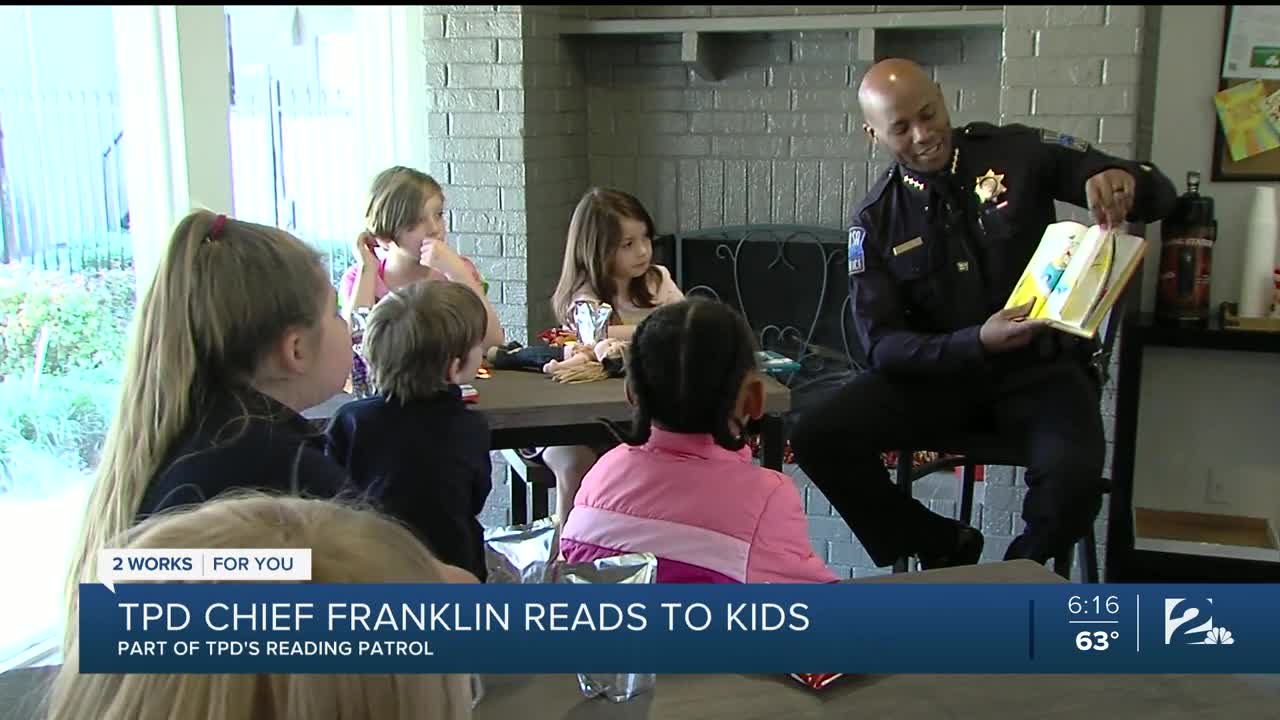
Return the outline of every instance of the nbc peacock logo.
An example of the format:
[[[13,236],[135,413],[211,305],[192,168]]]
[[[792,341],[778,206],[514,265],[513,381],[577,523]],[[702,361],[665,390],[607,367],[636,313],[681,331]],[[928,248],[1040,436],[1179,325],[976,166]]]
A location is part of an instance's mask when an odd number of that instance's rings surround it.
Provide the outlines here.
[[[1166,645],[1233,645],[1236,639],[1227,628],[1215,624],[1213,614],[1214,608],[1213,599],[1205,597],[1201,603],[1191,601],[1186,598],[1165,598],[1164,639]]]

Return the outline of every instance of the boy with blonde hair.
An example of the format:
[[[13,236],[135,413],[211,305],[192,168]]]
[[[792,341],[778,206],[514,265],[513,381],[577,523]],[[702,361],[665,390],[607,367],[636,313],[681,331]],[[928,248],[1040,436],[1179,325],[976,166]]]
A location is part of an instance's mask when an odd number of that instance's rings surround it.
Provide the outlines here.
[[[326,433],[326,453],[349,472],[352,482],[386,512],[408,525],[443,562],[467,569],[482,581],[487,577],[483,557],[483,529],[477,519],[491,490],[489,426],[483,415],[468,411],[459,388],[473,379],[482,362],[486,317],[484,306],[475,293],[460,283],[426,280],[393,290],[371,310],[364,339],[364,353],[377,394],[340,407]]]

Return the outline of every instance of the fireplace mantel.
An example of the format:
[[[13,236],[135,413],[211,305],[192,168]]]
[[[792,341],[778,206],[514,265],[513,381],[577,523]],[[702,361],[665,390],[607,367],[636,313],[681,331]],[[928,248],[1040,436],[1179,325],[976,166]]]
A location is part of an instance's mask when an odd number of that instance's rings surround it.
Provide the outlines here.
[[[1003,27],[1004,10],[990,9],[986,10],[967,10],[768,16],[647,19],[560,19],[561,35],[652,35],[690,32],[701,33],[744,33],[837,30],[951,29],[979,27]]]
[[[816,31],[857,31],[857,60],[874,62],[877,31],[926,29],[936,30],[1003,27],[1004,11],[997,9],[969,10],[771,16],[645,19],[560,19],[560,35],[571,37],[623,35],[680,35],[682,60],[704,80],[716,80],[720,75],[717,59],[718,54],[713,52],[714,36],[737,33]]]

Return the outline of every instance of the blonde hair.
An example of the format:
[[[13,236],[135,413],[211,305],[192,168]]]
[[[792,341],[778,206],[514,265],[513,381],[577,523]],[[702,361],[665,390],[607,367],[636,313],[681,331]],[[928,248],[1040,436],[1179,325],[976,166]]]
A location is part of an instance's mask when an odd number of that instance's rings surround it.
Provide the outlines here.
[[[422,213],[427,200],[436,195],[443,196],[443,189],[433,177],[420,171],[402,166],[396,166],[380,172],[374,180],[370,190],[365,215],[366,230],[374,236],[394,240],[396,233],[415,225],[422,220]]]
[[[372,382],[378,391],[402,402],[426,398],[446,387],[445,373],[453,359],[465,359],[471,350],[483,341],[487,322],[487,315],[483,304],[475,292],[461,284],[447,281],[423,280],[392,291],[379,302],[370,313],[364,337],[364,353],[370,366]]]
[[[79,583],[95,581],[95,553],[135,522],[144,494],[177,439],[197,414],[222,394],[249,381],[267,347],[293,328],[315,328],[325,311],[330,286],[318,253],[288,233],[275,228],[230,219],[205,211],[194,211],[178,223],[135,319],[116,413],[108,432],[67,578],[66,593],[68,632],[74,627]]]
[[[572,215],[567,237],[560,277],[552,298],[552,309],[559,322],[566,321],[573,296],[584,289],[603,302],[616,304],[620,290],[613,279],[610,264],[622,240],[621,219],[632,219],[643,223],[651,240],[655,233],[652,217],[636,197],[627,193],[612,189],[592,188],[581,198]],[[628,298],[638,307],[654,307],[654,290],[661,282],[660,271],[653,266],[644,275],[633,279],[626,288]]]
[[[78,637],[73,626],[72,639],[50,696],[49,720],[98,719],[284,720],[325,718],[394,720],[424,717],[451,720],[468,717],[472,699],[465,675],[387,674],[318,675],[296,674],[79,674]],[[443,567],[407,529],[378,513],[325,500],[279,497],[247,492],[198,505],[194,510],[159,513],[135,528],[126,547],[142,549],[199,548],[311,548],[313,583],[445,583]]]

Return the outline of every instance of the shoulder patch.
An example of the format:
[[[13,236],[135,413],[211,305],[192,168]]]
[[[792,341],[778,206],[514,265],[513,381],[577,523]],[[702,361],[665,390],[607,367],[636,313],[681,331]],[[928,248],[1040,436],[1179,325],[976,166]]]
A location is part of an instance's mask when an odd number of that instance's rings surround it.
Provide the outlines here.
[[[850,275],[862,273],[865,269],[865,253],[863,245],[865,237],[865,229],[859,226],[854,226],[849,229],[848,236],[848,271]]]
[[[1041,130],[1041,137],[1043,143],[1057,145],[1080,152],[1084,152],[1088,150],[1090,146],[1088,142],[1074,136],[1069,135],[1050,130]]]

